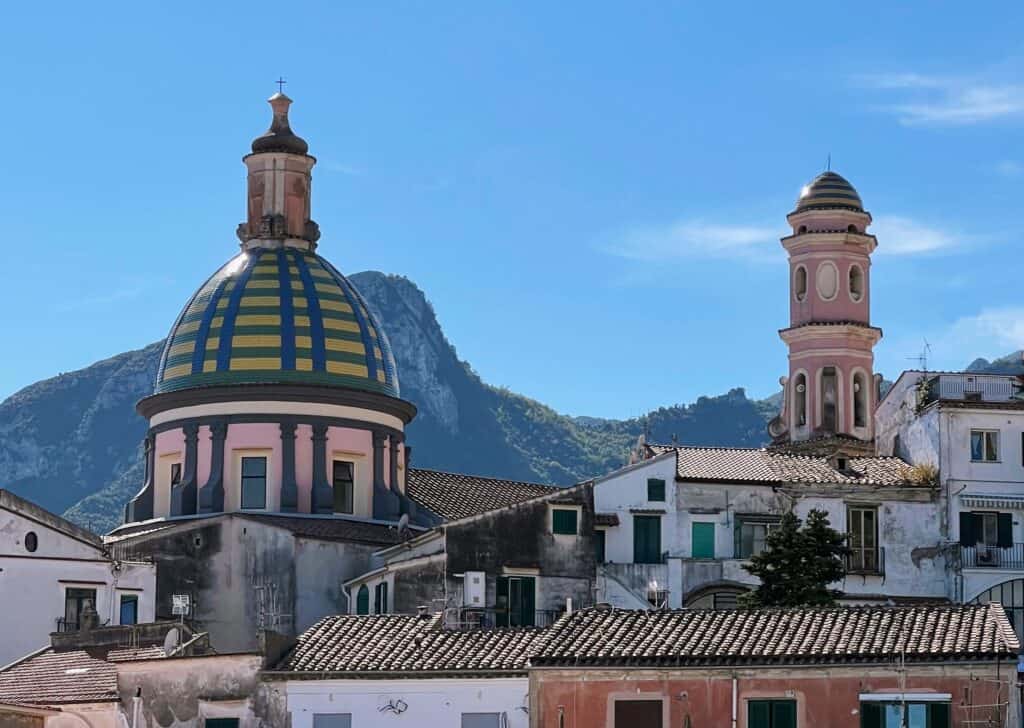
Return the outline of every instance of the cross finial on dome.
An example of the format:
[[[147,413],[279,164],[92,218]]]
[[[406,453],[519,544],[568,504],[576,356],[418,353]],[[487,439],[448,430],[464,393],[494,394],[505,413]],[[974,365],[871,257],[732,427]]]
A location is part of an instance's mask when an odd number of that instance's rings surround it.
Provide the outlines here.
[[[279,87],[279,93],[283,94],[283,88],[284,86],[287,82],[284,78],[279,76],[279,79],[274,83],[277,83]]]

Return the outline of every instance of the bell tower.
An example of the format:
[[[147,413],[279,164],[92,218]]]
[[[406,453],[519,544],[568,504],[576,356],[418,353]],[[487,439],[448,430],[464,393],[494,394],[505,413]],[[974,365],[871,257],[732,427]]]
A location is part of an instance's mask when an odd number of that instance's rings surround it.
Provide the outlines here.
[[[794,443],[838,436],[870,443],[874,440],[873,412],[878,400],[878,379],[873,373],[873,349],[883,332],[870,324],[870,263],[878,241],[867,230],[872,220],[854,187],[839,174],[827,170],[803,188],[794,210],[786,217],[793,233],[780,240],[789,257],[790,325],[778,333],[789,349],[789,374],[781,380],[784,385],[784,401],[781,414],[768,425],[775,444]]]

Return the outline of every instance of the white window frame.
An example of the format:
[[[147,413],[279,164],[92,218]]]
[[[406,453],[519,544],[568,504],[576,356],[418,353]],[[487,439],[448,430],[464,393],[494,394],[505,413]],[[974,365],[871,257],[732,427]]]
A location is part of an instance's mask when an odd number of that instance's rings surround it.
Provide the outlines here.
[[[1000,440],[1000,430],[987,428],[971,428],[969,445],[972,463],[997,463],[1001,462]],[[982,450],[980,459],[974,459],[973,442],[975,434],[980,434],[982,437]],[[989,459],[985,457],[987,450],[985,441],[994,435],[994,446],[995,459]]]

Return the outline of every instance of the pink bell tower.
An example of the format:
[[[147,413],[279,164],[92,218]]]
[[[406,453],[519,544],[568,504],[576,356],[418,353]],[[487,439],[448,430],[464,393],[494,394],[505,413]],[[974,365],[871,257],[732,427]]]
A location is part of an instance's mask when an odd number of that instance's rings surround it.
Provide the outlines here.
[[[827,170],[803,188],[794,210],[786,217],[793,233],[780,241],[790,257],[790,325],[778,333],[789,349],[789,374],[781,380],[785,388],[782,412],[768,426],[775,445],[804,443],[810,441],[844,441],[855,450],[870,450],[874,437],[873,412],[877,403],[879,380],[873,373],[873,348],[883,333],[870,323],[870,257],[878,242],[867,230],[872,220],[854,187],[837,173]]]

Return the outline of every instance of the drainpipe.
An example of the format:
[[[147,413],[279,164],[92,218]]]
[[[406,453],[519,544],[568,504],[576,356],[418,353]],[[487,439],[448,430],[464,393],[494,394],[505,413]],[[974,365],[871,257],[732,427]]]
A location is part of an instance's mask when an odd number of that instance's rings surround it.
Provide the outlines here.
[[[132,699],[132,719],[131,728],[141,728],[140,715],[142,699],[142,688],[137,686],[135,694]]]
[[[734,675],[732,679],[732,705],[731,724],[732,728],[737,728],[738,697],[738,678]]]

